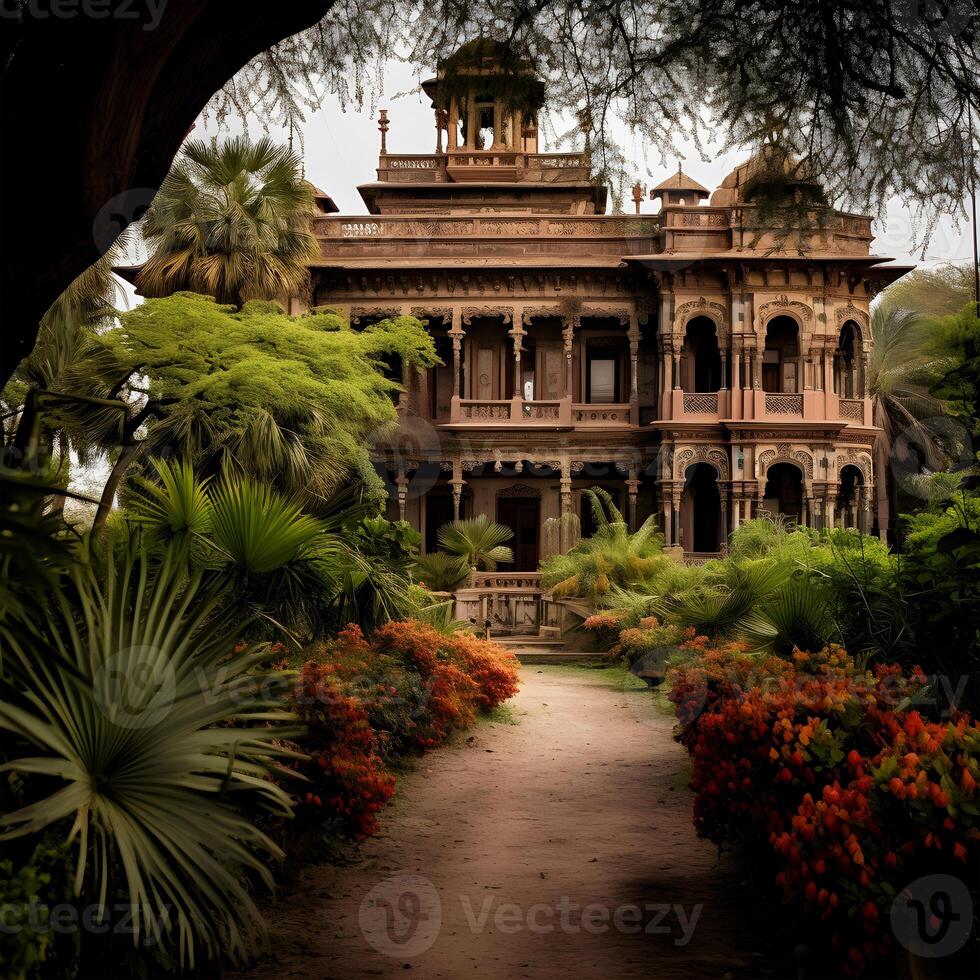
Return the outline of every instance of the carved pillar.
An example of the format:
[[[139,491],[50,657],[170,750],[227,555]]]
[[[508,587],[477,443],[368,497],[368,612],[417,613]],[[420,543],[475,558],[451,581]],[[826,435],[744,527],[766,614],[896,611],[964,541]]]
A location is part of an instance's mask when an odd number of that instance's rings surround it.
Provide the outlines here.
[[[452,321],[449,336],[452,342],[453,356],[453,396],[458,398],[461,394],[461,363],[462,343],[465,336],[465,331],[461,324],[460,310],[455,307],[452,311]]]
[[[460,458],[453,459],[452,479],[451,483],[453,502],[453,508],[454,520],[459,520],[461,516],[461,504],[463,491],[465,486]]]
[[[743,389],[747,390],[752,388],[752,359],[750,350],[745,350],[742,355],[743,363]]]
[[[672,348],[672,357],[673,389],[680,390],[682,386],[681,383],[680,358],[680,346],[675,339]]]
[[[628,497],[628,522],[630,532],[635,532],[637,528],[637,514],[638,494],[640,485],[640,481],[636,478],[636,473],[635,468],[630,467],[630,477],[626,480],[626,484]]]
[[[739,528],[742,516],[743,500],[741,495],[733,491],[732,498],[732,521],[731,526],[733,532]]]
[[[513,325],[509,333],[513,341],[514,375],[513,398],[522,400],[523,396],[521,381],[521,357],[523,349],[523,340],[525,333],[522,324],[520,311],[515,309],[513,317]]]
[[[720,352],[720,390],[728,390],[728,349],[725,345]]]
[[[732,367],[732,376],[731,387],[733,392],[740,390],[741,384],[741,352],[735,348],[733,342],[731,359]]]
[[[762,364],[763,356],[762,352],[757,349],[753,351],[752,360],[752,386],[754,390],[760,390],[762,387]]]
[[[399,515],[399,519],[403,522],[406,518],[406,507],[408,486],[409,482],[404,467],[398,467],[395,483],[397,490],[397,495]]]
[[[723,552],[727,551],[728,531],[728,508],[727,487],[723,485],[719,487],[719,513],[718,544],[719,550]]]
[[[573,396],[573,356],[574,334],[574,317],[564,317],[562,329],[563,345],[565,361],[564,395],[571,400]]]
[[[664,514],[663,527],[666,547],[673,547],[673,513],[672,496],[668,485],[664,485],[662,495],[663,516]]]
[[[630,344],[630,383],[631,401],[638,401],[638,364],[639,330],[635,317],[631,317],[629,342]]]
[[[636,312],[630,313],[629,332],[630,366],[630,420],[632,425],[639,425],[638,362],[639,341],[640,337],[639,318]]]

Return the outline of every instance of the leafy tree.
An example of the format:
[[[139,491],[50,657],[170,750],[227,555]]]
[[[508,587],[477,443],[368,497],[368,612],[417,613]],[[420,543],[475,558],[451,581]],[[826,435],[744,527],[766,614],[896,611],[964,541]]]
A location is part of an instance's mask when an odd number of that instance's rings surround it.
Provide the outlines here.
[[[184,293],[149,301],[122,316],[122,326],[102,337],[127,379],[124,393],[130,407],[96,521],[102,527],[129,466],[142,457],[176,452],[190,457],[201,474],[246,474],[303,500],[310,509],[322,504],[336,487],[355,474],[379,498],[384,490],[370,462],[370,445],[397,423],[394,403],[400,385],[387,378],[394,359],[419,370],[437,363],[432,342],[418,321],[407,316],[386,320],[357,333],[332,311],[318,311],[299,317],[286,316],[271,304],[249,303],[238,312],[207,297]]]
[[[162,185],[144,219],[143,233],[153,251],[137,275],[136,286],[145,296],[158,297],[186,290],[216,297],[218,302],[240,306],[248,299],[284,299],[300,291],[308,277],[308,268],[320,252],[309,225],[315,210],[311,187],[302,177],[301,162],[288,147],[278,146],[268,137],[253,142],[241,135],[218,144],[201,140],[188,142]]]

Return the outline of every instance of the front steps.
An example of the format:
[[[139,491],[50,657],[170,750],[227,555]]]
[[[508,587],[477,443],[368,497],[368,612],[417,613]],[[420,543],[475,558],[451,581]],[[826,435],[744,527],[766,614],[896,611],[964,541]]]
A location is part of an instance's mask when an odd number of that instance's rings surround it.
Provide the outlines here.
[[[501,636],[491,637],[492,642],[515,653],[522,664],[590,664],[601,661],[604,656],[600,653],[567,650],[562,640],[533,635],[531,636]]]

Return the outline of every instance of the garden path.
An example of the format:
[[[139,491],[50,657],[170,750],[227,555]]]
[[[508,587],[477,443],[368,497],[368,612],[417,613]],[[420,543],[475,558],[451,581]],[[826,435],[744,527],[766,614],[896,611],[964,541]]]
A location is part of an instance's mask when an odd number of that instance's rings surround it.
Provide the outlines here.
[[[768,941],[753,902],[742,895],[732,865],[693,832],[686,752],[671,739],[672,719],[652,708],[649,697],[620,672],[524,665],[520,693],[509,705],[510,719],[484,723],[454,744],[426,755],[415,770],[400,779],[395,803],[383,814],[381,834],[361,845],[352,864],[309,868],[297,886],[268,909],[274,950],[271,960],[241,977],[250,980],[408,976],[450,980],[461,978],[706,978],[779,976],[759,950]]]

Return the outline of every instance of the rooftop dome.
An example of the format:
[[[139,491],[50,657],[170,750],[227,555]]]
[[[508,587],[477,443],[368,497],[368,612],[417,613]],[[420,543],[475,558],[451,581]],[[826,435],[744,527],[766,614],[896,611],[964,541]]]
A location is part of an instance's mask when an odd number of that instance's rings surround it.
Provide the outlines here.
[[[708,189],[689,176],[683,173],[681,164],[679,163],[677,172],[660,183],[649,192],[651,200],[661,199],[664,206],[671,205],[697,204],[708,197],[710,193]]]

